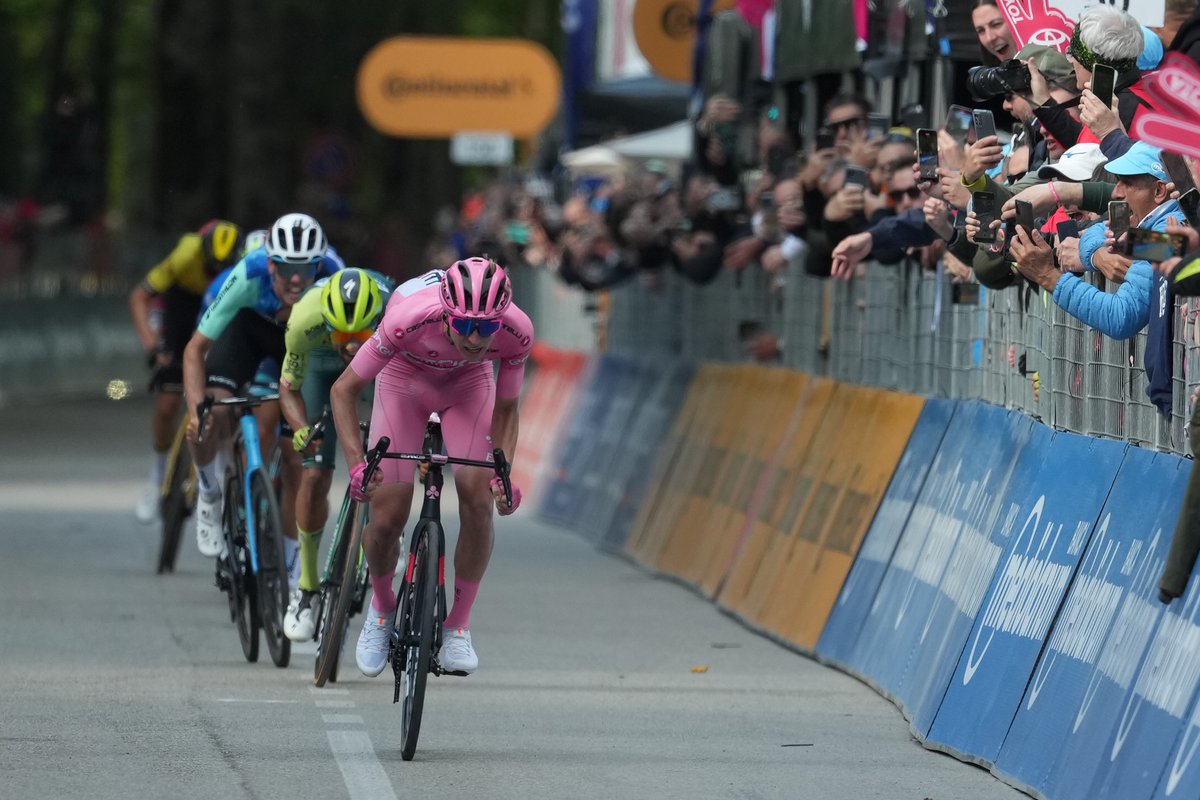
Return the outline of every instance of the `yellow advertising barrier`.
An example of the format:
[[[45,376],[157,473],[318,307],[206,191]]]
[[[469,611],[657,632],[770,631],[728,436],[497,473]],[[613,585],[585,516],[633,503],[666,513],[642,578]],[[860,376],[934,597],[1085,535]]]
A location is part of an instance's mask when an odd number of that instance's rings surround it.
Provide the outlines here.
[[[693,54],[697,31],[699,0],[638,0],[633,10],[633,24],[634,36],[639,49],[656,74],[667,79],[683,82],[692,82]],[[710,11],[714,14],[734,8],[735,0],[715,0]]]
[[[657,566],[675,520],[679,517],[687,490],[694,481],[700,460],[695,453],[716,422],[711,409],[731,368],[727,365],[707,364],[699,367],[693,376],[680,411],[661,450],[645,498],[634,520],[625,548],[627,553],[646,566]]]
[[[668,518],[667,539],[655,567],[679,577],[694,580],[693,564],[696,552],[708,532],[711,521],[712,494],[725,472],[730,459],[730,448],[742,412],[739,408],[743,395],[741,388],[749,379],[753,367],[746,365],[726,365],[715,377],[716,383],[710,388],[704,412],[706,418],[698,421],[688,433],[694,444],[682,457],[689,462],[676,465],[682,475],[692,477],[675,485],[681,497],[679,513]]]
[[[779,451],[773,459],[775,467],[767,477],[768,483],[757,514],[749,519],[740,534],[728,575],[716,598],[723,607],[743,615],[755,589],[756,578],[763,566],[777,560],[782,538],[775,534],[782,529],[795,495],[795,476],[825,422],[825,417],[838,385],[825,378],[809,378],[794,409],[790,427],[791,433],[779,443]]]
[[[819,489],[827,473],[836,467],[840,449],[862,435],[868,421],[861,416],[863,408],[856,408],[861,389],[845,384],[837,384],[817,431],[800,459],[781,486],[779,504],[783,510],[782,517],[773,525],[767,550],[750,584],[748,593],[738,612],[748,620],[758,622],[770,601],[771,590],[792,554],[795,544],[794,532],[814,502],[820,499]]]
[[[369,123],[381,132],[395,137],[446,138],[461,132],[507,132],[518,138],[536,136],[553,118],[560,101],[562,79],[560,69],[550,52],[536,42],[515,39],[455,38],[399,36],[382,41],[369,51],[360,65],[357,78],[357,98],[360,109]]]
[[[752,621],[805,649],[814,649],[889,481],[898,464],[925,401],[918,396],[859,387],[825,471],[815,477],[808,506],[791,532],[792,548],[789,559],[781,565],[760,612]]]
[[[748,515],[762,500],[780,445],[792,424],[806,381],[804,374],[782,368],[753,367],[750,383],[745,388],[737,417],[740,421],[735,439],[730,445],[732,457],[729,468],[717,487],[707,535],[696,555],[696,581],[707,596],[714,596],[729,574]]]

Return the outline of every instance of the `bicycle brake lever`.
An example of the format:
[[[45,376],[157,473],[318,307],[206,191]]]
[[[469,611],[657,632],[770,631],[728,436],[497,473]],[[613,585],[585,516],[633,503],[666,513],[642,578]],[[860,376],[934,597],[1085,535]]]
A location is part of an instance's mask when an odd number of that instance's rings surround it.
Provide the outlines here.
[[[390,445],[390,438],[385,436],[379,439],[374,447],[368,453],[366,459],[366,468],[363,473],[361,487],[361,491],[365,493],[369,484],[370,480]]]
[[[197,408],[197,443],[203,442],[205,425],[211,412],[215,399],[211,394],[207,394]]]
[[[511,507],[512,503],[512,495],[511,484],[509,476],[511,466],[507,461],[502,449],[498,448],[493,450],[493,457],[495,472],[500,479],[504,493],[506,504]]]

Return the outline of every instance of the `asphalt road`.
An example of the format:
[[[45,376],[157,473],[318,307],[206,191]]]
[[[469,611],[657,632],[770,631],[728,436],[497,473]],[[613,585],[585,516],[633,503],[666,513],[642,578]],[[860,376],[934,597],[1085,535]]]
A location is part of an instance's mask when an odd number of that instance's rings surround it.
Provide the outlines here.
[[[431,679],[417,759],[401,761],[399,719],[388,679],[362,677],[347,652],[340,683],[320,690],[311,685],[314,645],[295,646],[290,667],[245,662],[209,561],[197,553],[190,527],[175,575],[156,576],[157,528],[136,524],[131,511],[146,468],[149,402],[93,400],[0,410],[0,798],[26,798],[290,798],[649,798],[993,799],[1026,797],[983,770],[918,746],[896,708],[854,679],[809,660],[749,631],[688,590],[595,550],[575,534],[539,523],[529,508],[499,523],[495,555],[471,624],[482,667],[473,677]]]

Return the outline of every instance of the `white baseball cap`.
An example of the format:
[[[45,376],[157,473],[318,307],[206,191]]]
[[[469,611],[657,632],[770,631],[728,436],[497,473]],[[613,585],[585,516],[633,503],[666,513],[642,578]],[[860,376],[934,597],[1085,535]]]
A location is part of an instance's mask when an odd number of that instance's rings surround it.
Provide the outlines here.
[[[1079,143],[1066,150],[1056,163],[1042,165],[1037,172],[1038,178],[1049,179],[1059,178],[1073,181],[1081,181],[1090,180],[1098,167],[1107,163],[1107,159],[1102,153],[1097,143]]]

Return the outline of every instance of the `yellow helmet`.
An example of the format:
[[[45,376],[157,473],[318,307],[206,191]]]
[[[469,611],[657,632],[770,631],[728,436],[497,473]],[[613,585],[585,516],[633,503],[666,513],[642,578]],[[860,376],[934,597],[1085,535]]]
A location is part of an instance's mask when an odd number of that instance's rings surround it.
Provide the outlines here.
[[[220,220],[212,220],[204,225],[199,232],[205,257],[209,264],[218,271],[235,263],[242,255],[243,234],[239,226],[231,222]]]
[[[348,268],[334,273],[326,282],[321,291],[321,309],[327,325],[334,331],[351,332],[367,329],[373,325],[383,309],[382,297],[378,284],[364,269]]]

